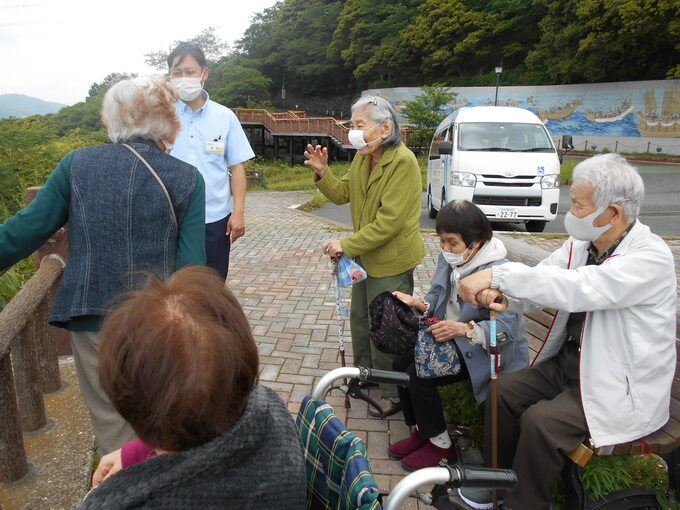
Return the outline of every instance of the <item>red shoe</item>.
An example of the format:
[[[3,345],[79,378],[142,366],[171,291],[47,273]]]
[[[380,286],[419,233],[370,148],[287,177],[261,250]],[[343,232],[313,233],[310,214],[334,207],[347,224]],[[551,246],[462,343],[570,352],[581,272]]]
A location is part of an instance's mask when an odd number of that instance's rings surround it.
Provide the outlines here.
[[[437,467],[440,461],[445,460],[450,463],[456,459],[456,452],[453,444],[448,448],[440,448],[428,440],[424,446],[404,458],[401,463],[402,467],[408,471],[413,471],[428,467]]]
[[[399,460],[422,448],[429,440],[426,438],[421,437],[417,429],[412,432],[411,436],[395,443],[389,447],[388,452],[390,457]]]

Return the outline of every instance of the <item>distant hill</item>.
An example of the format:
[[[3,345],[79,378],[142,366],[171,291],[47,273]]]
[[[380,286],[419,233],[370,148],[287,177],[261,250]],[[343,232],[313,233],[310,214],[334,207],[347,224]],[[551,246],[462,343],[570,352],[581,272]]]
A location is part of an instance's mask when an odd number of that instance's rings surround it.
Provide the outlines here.
[[[47,102],[40,99],[20,94],[0,94],[0,118],[13,117],[19,118],[39,114],[56,113],[62,108],[68,105],[52,102]]]

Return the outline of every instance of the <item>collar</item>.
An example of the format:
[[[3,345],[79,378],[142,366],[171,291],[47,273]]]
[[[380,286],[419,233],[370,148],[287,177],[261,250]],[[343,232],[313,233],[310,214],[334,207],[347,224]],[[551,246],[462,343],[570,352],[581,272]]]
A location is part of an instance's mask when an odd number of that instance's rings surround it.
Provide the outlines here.
[[[187,112],[191,113],[200,114],[205,110],[208,105],[210,101],[209,95],[207,91],[202,90],[201,94],[203,94],[205,99],[205,103],[200,108],[195,111],[192,111],[188,104],[181,100],[179,101],[180,107],[180,112],[183,114]]]
[[[629,226],[621,235],[612,245],[608,250],[601,254],[598,254],[598,251],[593,242],[590,242],[588,246],[589,259],[593,260],[595,264],[599,265],[605,260],[610,257],[616,249],[621,243],[631,230],[636,223],[637,222],[632,222]]]

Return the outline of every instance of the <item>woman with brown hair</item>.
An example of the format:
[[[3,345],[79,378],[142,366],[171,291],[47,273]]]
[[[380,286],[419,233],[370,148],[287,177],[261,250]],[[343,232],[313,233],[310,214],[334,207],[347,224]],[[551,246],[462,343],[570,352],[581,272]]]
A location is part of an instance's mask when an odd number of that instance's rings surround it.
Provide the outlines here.
[[[257,383],[258,353],[248,322],[238,302],[213,271],[206,268],[192,267],[178,271],[164,283],[152,276],[143,289],[134,293],[106,319],[101,332],[102,341],[99,370],[101,385],[117,410],[131,425],[139,439],[104,457],[92,480],[95,485],[103,481],[84,500],[81,508],[180,508],[305,509],[306,489],[303,453],[292,418],[285,405],[274,391]]]

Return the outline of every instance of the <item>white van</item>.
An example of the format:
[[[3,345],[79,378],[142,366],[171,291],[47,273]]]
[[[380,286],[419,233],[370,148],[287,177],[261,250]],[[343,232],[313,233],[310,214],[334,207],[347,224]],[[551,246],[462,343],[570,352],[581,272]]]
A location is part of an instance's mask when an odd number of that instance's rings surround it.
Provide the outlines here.
[[[560,163],[556,149],[546,128],[536,115],[529,110],[513,107],[481,106],[462,108],[449,115],[441,122],[434,135],[429,154],[428,173],[428,214],[432,219],[446,202],[457,200],[468,200],[478,205],[491,221],[500,222],[526,223],[527,232],[542,232],[547,222],[556,219],[559,199]]]

